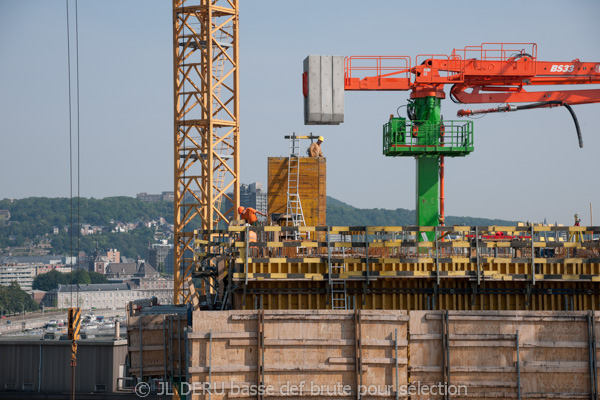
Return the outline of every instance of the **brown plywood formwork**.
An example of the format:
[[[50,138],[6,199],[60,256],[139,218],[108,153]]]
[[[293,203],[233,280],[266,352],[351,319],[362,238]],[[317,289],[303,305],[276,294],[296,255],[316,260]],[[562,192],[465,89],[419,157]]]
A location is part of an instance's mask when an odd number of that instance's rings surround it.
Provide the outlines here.
[[[162,314],[164,315],[157,315],[129,316],[128,321],[128,349],[130,366],[129,370],[131,375],[138,377],[157,377],[180,376],[185,373],[186,349],[185,344],[185,329],[187,325],[187,316]]]
[[[596,362],[598,356],[596,331],[600,328],[598,313],[584,312],[505,312],[495,311],[479,312],[415,311],[410,313],[410,374],[412,382],[430,383],[445,382],[455,386],[464,385],[470,399],[490,398],[589,399],[596,398],[599,377]],[[413,399],[441,399],[443,396],[414,396]]]
[[[231,387],[232,382],[240,387],[251,387],[258,384],[271,391],[270,397],[319,398],[356,397],[358,385],[367,385],[381,388],[379,398],[394,398],[396,382],[403,386],[407,381],[407,334],[408,314],[403,311],[388,312],[376,311],[262,311],[254,312],[242,311],[210,312],[195,315],[193,333],[187,334],[191,357],[189,369],[189,383],[198,385],[205,382],[212,382],[215,388],[214,399],[256,397],[230,392],[237,389]]]
[[[170,370],[169,376],[182,376],[191,399],[274,398],[293,397],[297,399],[320,398],[351,398],[406,399],[433,399],[452,398],[485,399],[595,399],[598,392],[598,332],[600,321],[598,312],[458,311],[344,310],[319,310],[279,311],[259,310],[195,312],[192,327],[186,329],[182,357],[182,371]],[[143,332],[144,370],[160,369],[151,363],[161,359],[146,353],[160,351],[157,339]],[[142,330],[161,326],[161,317],[143,317]],[[258,385],[267,392],[265,397],[251,391]],[[140,346],[131,334],[131,349]],[[130,329],[140,322],[132,319]],[[212,383],[210,396],[207,383]],[[442,396],[445,389],[451,396]]]
[[[322,226],[326,225],[326,158],[320,157],[321,158],[299,157],[299,194],[306,223],[309,226]],[[270,157],[268,160],[268,214],[277,213],[286,213],[287,207],[288,169],[288,157]]]

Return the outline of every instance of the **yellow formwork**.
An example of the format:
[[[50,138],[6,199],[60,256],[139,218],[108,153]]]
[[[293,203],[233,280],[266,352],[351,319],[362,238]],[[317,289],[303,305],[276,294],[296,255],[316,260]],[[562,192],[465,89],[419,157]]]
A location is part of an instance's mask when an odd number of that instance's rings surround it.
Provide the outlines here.
[[[443,281],[437,286],[433,280],[379,280],[367,284],[366,291],[364,282],[347,282],[348,308],[380,310],[516,310],[549,311],[571,310],[575,311],[596,310],[600,309],[600,294],[597,283],[567,282],[539,282],[532,286],[525,282],[485,282],[478,286],[472,282],[461,280]],[[250,310],[260,308],[272,310],[326,309],[332,309],[331,296],[323,282],[297,281],[293,282],[288,281],[274,282],[263,281],[249,283],[245,295],[238,291],[234,296],[234,309]]]
[[[204,261],[209,253],[226,249],[229,258],[228,279],[228,296],[234,309],[331,309],[333,288],[346,300],[338,303],[351,308],[398,310],[594,310],[599,308],[600,296],[600,227],[497,226],[485,227],[276,227],[232,227],[220,233],[230,235],[227,244],[197,240],[199,261]],[[301,240],[288,240],[292,230],[316,236],[301,236]],[[435,232],[435,241],[420,241],[422,232]],[[583,241],[569,242],[568,237],[574,232],[581,232]],[[249,232],[256,232],[256,241],[250,241]]]

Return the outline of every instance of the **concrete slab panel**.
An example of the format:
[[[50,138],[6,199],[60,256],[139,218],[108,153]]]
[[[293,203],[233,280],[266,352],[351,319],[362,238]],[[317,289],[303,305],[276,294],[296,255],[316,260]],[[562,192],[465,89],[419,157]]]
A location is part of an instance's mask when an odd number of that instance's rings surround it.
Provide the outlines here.
[[[315,55],[309,55],[304,61],[304,72],[307,73],[308,79],[308,92],[305,98],[305,124],[317,124],[321,122],[321,96],[320,92],[321,86],[320,80],[321,76],[321,56]]]
[[[321,123],[326,124],[330,123],[332,119],[333,98],[332,71],[333,73],[332,60],[332,56],[321,56],[320,82],[321,108]]]
[[[332,63],[332,117],[331,122],[335,124],[343,123],[344,119],[344,97],[345,93],[344,84],[344,56],[332,56]]]

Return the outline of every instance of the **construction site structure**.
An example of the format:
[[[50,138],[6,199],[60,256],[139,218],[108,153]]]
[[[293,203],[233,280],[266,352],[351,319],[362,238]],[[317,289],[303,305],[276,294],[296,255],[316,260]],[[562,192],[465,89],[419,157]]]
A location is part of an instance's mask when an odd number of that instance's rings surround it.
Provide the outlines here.
[[[296,213],[290,220],[295,221],[300,221],[300,211],[304,224],[290,223],[291,226],[326,226],[326,157],[268,157],[268,215]],[[296,206],[301,203],[301,209]]]
[[[196,268],[194,262],[194,229],[215,229],[220,222],[226,224],[237,218],[237,210],[240,204],[239,181],[240,164],[239,143],[239,27],[238,0],[173,0],[174,100],[174,291],[174,304],[186,304],[191,294],[187,281]],[[221,209],[226,197],[232,206],[229,210]],[[206,292],[208,284],[203,283],[199,290]],[[228,196],[227,192],[233,192],[233,197]]]
[[[131,372],[142,378],[153,377],[158,391],[179,394],[189,399],[260,399],[268,397],[306,399],[322,398],[439,399],[459,398],[480,399],[498,398],[507,399],[536,398],[597,399],[599,372],[597,366],[599,352],[596,333],[600,327],[600,312],[451,311],[361,310],[312,310],[290,311],[256,310],[252,311],[219,311],[195,314],[189,319],[177,314],[163,315],[143,314],[129,318]],[[181,377],[181,381],[168,379],[169,375]]]
[[[343,281],[345,294],[351,309],[453,310],[580,310],[595,310],[600,308],[600,245],[597,239],[600,227],[530,225],[506,227],[498,226],[396,227],[392,226],[320,227],[229,227],[227,234],[234,250],[226,262],[229,303],[233,309],[334,309],[331,299],[332,282]],[[306,233],[322,233],[313,239],[295,240],[285,239],[295,230]],[[206,250],[217,243],[197,242],[199,258],[209,257]],[[430,242],[418,241],[424,232],[432,233],[436,240]],[[248,231],[256,232],[256,240],[249,243],[242,234]],[[570,241],[574,233],[580,233],[583,241]]]
[[[129,370],[141,382],[169,385],[174,398],[211,399],[282,397],[309,398],[476,398],[598,398],[597,337],[600,302],[600,227],[531,225],[509,226],[438,226],[443,216],[441,158],[445,156],[463,156],[473,151],[473,124],[442,119],[440,108],[444,85],[453,84],[452,95],[460,102],[538,101],[529,108],[588,103],[600,98],[599,91],[546,91],[535,94],[525,92],[524,85],[599,83],[600,69],[596,63],[538,63],[536,44],[530,50],[504,45],[469,47],[446,56],[418,56],[413,67],[410,57],[370,57],[310,56],[305,62],[303,85],[306,124],[340,124],[343,120],[344,90],[411,90],[408,118],[392,116],[384,125],[384,154],[417,157],[418,217],[416,226],[327,226],[325,217],[326,159],[301,157],[296,143],[291,143],[290,158],[269,158],[269,213],[294,213],[291,225],[252,226],[239,224],[239,135],[238,0],[173,0],[175,92],[175,305],[160,305],[153,301],[131,302],[128,309]],[[416,385],[466,387],[467,393],[404,393],[402,389]],[[503,106],[488,110],[462,111],[462,115],[517,109]],[[335,394],[318,391],[327,384],[342,388]],[[383,65],[390,60],[401,60],[401,68]],[[227,211],[221,205],[225,196],[233,206]],[[197,289],[191,277],[203,278]],[[358,70],[372,75],[357,78]],[[358,60],[375,65],[357,66]]]

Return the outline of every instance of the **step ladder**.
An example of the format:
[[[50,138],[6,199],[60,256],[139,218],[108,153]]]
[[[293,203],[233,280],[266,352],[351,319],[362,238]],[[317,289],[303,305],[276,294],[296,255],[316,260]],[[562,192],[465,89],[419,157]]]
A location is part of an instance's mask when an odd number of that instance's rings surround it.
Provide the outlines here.
[[[333,274],[337,274],[338,276],[344,273],[346,269],[344,262],[340,265],[332,265],[331,258],[331,251],[329,227],[328,226],[327,238],[328,260],[329,283],[331,296],[331,305],[333,310],[344,310],[348,309],[347,298],[347,292],[346,279],[332,278]],[[342,248],[342,252],[346,249]]]
[[[300,152],[299,137],[292,133],[289,140],[288,177],[287,200],[287,208],[286,213],[290,216],[291,220],[292,226],[298,227],[306,225],[299,193],[300,169]],[[300,232],[294,232],[294,240],[299,240],[300,236]]]
[[[331,301],[332,309],[337,310],[335,309],[346,310],[347,308],[347,294],[346,279],[331,279]],[[343,265],[340,266],[332,266],[332,273],[337,274],[337,273],[342,274],[345,270]]]

